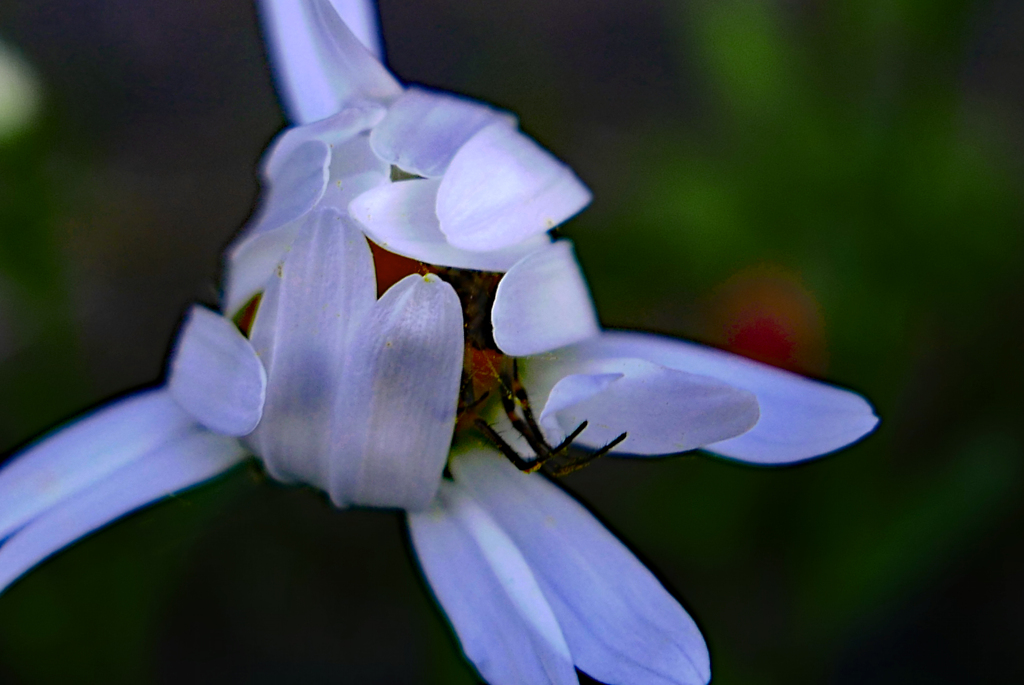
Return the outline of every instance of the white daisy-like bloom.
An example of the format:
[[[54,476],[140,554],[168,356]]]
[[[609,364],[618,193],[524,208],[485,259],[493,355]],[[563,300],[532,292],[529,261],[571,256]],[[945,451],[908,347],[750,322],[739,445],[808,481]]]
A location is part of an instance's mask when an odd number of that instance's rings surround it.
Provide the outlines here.
[[[693,620],[645,567],[589,513],[549,480],[604,454],[643,458],[700,449],[752,464],[781,464],[810,459],[859,440],[878,423],[868,402],[853,393],[714,349],[649,334],[601,331],[571,244],[547,233],[587,204],[590,194],[569,169],[516,130],[512,116],[454,96],[401,86],[372,55],[380,53],[372,4],[336,1],[353,34],[328,0],[266,0],[261,4],[286,108],[297,124],[274,143],[264,166],[268,192],[257,216],[229,251],[224,313],[193,306],[178,336],[165,385],[112,403],[51,433],[0,468],[0,590],[62,547],[142,506],[210,479],[253,455],[276,480],[318,487],[337,505],[405,509],[414,552],[468,659],[491,685],[576,684],[576,668],[605,683],[683,685],[710,680],[709,652]],[[371,242],[415,261],[416,269],[379,296]]]

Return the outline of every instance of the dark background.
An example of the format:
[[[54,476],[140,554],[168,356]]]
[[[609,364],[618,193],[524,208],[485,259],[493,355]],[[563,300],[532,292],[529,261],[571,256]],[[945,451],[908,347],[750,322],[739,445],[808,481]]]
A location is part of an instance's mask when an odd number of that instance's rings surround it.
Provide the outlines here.
[[[1010,0],[488,0],[381,0],[389,64],[402,79],[464,93],[516,111],[524,129],[570,164],[596,193],[592,206],[568,225],[605,324],[665,332],[722,346],[857,389],[871,399],[883,421],[878,432],[850,450],[798,467],[759,470],[701,456],[630,462],[605,459],[563,481],[633,547],[695,616],[709,642],[716,685],[794,683],[1024,683],[1024,436],[1022,416],[1024,305],[1024,4]],[[84,408],[159,378],[170,341],[188,301],[216,302],[220,252],[249,215],[257,196],[256,164],[282,119],[250,0],[2,0],[0,38],[30,60],[44,89],[44,107],[28,127],[0,142],[0,447],[11,449]],[[400,516],[383,511],[333,512],[316,492],[273,485],[249,465],[214,483],[128,518],[51,559],[0,596],[0,682],[473,683],[407,552]]]

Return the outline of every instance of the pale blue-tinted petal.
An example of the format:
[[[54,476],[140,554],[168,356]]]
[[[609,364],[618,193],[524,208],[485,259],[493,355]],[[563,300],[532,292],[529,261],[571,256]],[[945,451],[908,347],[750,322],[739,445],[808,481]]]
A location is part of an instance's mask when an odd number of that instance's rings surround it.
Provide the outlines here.
[[[216,433],[234,436],[246,435],[254,429],[261,418],[266,386],[266,373],[251,344],[230,320],[201,306],[193,306],[187,314],[175,349],[171,357],[168,387],[175,400],[200,423]]]
[[[624,373],[594,373],[592,374],[575,374],[562,377],[551,390],[543,407],[543,412],[539,418],[542,426],[549,431],[552,442],[558,442],[564,434],[556,418],[558,413],[590,399],[607,389],[614,382],[624,377]]]
[[[366,240],[350,220],[329,209],[313,213],[297,235],[288,256],[267,289],[253,325],[252,342],[265,367],[268,381],[262,421],[247,441],[264,463],[269,473],[279,480],[305,482],[327,490],[332,437],[329,432],[333,407],[338,394],[347,391],[342,380],[342,372],[353,334],[367,317],[377,299],[372,259]]]
[[[191,431],[150,452],[61,501],[16,532],[0,547],[0,591],[41,561],[78,539],[137,509],[169,495],[210,479],[235,465],[247,455],[236,439],[211,433],[197,427]]]
[[[465,487],[515,544],[531,568],[560,625],[576,667],[602,682],[653,685],[695,685],[707,683],[710,677],[709,655],[696,624],[654,576],[611,534],[579,504],[539,474],[523,474],[494,452],[482,450],[456,456],[450,465],[457,483]]]
[[[355,102],[336,114],[311,123],[286,129],[272,144],[266,153],[263,168],[264,175],[271,178],[281,170],[279,168],[296,148],[310,141],[320,142],[332,149],[345,143],[360,134],[368,131],[381,121],[388,109],[379,103],[369,102]]]
[[[575,343],[598,334],[600,330],[594,306],[570,241],[560,240],[539,251],[534,252],[513,266],[498,284],[492,314],[494,339],[498,347],[508,355],[521,356],[537,354]]]
[[[436,179],[416,179],[380,185],[357,197],[348,205],[351,216],[360,222],[368,236],[375,242],[389,251],[429,264],[466,269],[501,272],[506,271],[528,254],[550,243],[548,234],[541,234],[510,247],[490,252],[473,252],[457,248],[449,244],[445,235],[441,232],[435,211],[436,194],[440,181]]]
[[[331,0],[332,4],[340,17],[364,47],[375,57],[380,61],[384,62],[384,55],[377,12],[376,3],[372,0]]]
[[[554,402],[545,405],[539,420],[546,429],[561,428],[559,439],[585,420],[589,425],[576,441],[583,446],[600,448],[625,431],[629,436],[613,451],[638,455],[666,455],[694,449],[746,432],[758,421],[758,405],[754,395],[712,378],[671,369],[639,359],[594,360],[580,367],[581,374],[603,382],[609,374],[622,374],[600,391],[569,405],[566,399],[579,397],[579,389],[587,380],[570,374],[555,385],[549,396]]]
[[[841,448],[861,438],[874,429],[878,422],[869,403],[857,394],[732,354],[692,343],[651,335],[622,332],[607,332],[599,338],[581,344],[577,352],[581,357],[626,356],[641,357],[665,366],[712,377],[755,394],[760,408],[760,420],[752,430],[738,437],[711,445],[707,449],[721,455],[745,461],[768,464],[788,463],[815,457]]]
[[[368,135],[362,134],[345,143],[334,147],[330,171],[330,181],[320,205],[335,208],[343,214],[347,213],[349,203],[357,196],[376,186],[386,183],[389,177],[389,165],[378,158],[371,150]]]
[[[386,116],[374,129],[371,135],[371,143],[375,152],[384,160],[407,172],[430,178],[442,176],[459,148],[484,127],[497,121],[515,127],[515,119],[483,104],[450,94],[432,91],[412,86],[390,107]]]
[[[454,428],[464,347],[462,309],[454,288],[434,275],[411,275],[394,285],[380,299],[355,339],[345,370],[345,381],[334,422],[339,432],[331,465],[331,498],[339,507],[349,504],[416,509],[424,508],[435,495],[446,460]]]
[[[275,164],[267,168],[267,198],[263,201],[260,215],[253,232],[273,230],[285,225],[303,216],[312,209],[323,194],[327,186],[331,156],[330,148],[325,143],[315,140],[309,140],[298,145],[287,154],[277,159]]]
[[[346,26],[328,0],[262,0],[260,6],[278,86],[290,118],[300,124],[323,119],[342,110],[349,103],[368,100],[387,103],[401,94],[401,87]]]
[[[344,214],[352,198],[387,181],[388,165],[373,154],[364,126],[376,116],[372,110],[352,108],[326,121],[294,129],[293,133],[323,128],[316,139],[289,138],[286,133],[272,152],[265,173],[270,190],[257,218],[230,249],[226,276],[225,311],[232,315],[253,296],[265,288],[270,277],[283,259],[305,217],[314,207],[333,208]],[[279,177],[306,179],[290,184],[278,181]],[[311,154],[315,150],[329,150],[327,157]],[[341,119],[337,126],[329,125],[332,119]],[[377,114],[382,114],[383,109],[378,107]]]
[[[225,293],[225,311],[232,314],[254,295],[265,287],[269,277],[283,258],[294,237],[300,221],[313,209],[323,196],[328,185],[331,156],[329,147],[320,141],[309,140],[291,148],[286,154],[277,156],[273,165],[266,170],[266,194],[256,218],[243,236],[229,249]]]
[[[254,233],[229,250],[225,276],[225,288],[223,304],[224,311],[233,316],[254,296],[267,288],[272,276],[288,252],[303,221],[298,220],[276,230]]]
[[[128,463],[192,430],[196,423],[175,401],[165,388],[140,393],[114,402],[55,431],[7,461],[0,470],[0,540],[57,503],[86,488]]]
[[[564,637],[529,567],[509,538],[480,507],[451,483],[443,482],[435,503],[426,511],[408,514],[410,534],[418,560],[435,596],[447,615],[466,655],[489,685],[574,685],[578,682]]]
[[[571,170],[526,136],[505,123],[496,123],[482,129],[462,146],[449,165],[438,192],[437,209],[441,229],[451,244],[466,250],[487,251],[507,247],[553,228],[578,212],[590,202],[591,194]]]

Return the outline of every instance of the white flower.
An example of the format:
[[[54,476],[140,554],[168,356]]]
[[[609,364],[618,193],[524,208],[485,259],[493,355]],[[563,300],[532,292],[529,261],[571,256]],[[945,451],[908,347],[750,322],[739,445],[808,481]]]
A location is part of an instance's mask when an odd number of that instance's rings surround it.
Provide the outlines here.
[[[646,334],[601,331],[569,241],[551,241],[546,231],[586,205],[590,194],[566,168],[516,131],[509,116],[451,96],[400,87],[348,30],[326,0],[263,2],[289,109],[302,125],[280,136],[264,165],[269,191],[260,213],[230,253],[225,311],[255,313],[251,326],[198,306],[189,312],[175,347],[166,386],[122,399],[52,434],[6,463],[0,474],[0,590],[57,549],[135,509],[215,476],[253,453],[274,479],[319,487],[340,507],[359,505],[405,509],[416,556],[471,661],[492,685],[576,682],[574,666],[607,683],[706,683],[710,677],[708,650],[693,621],[644,566],[579,505],[535,470],[557,474],[578,467],[588,458],[566,450],[567,444],[628,456],[671,454],[701,448],[733,459],[766,464],[790,463],[830,452],[862,437],[878,423],[869,405],[857,395],[716,350]],[[378,298],[373,254],[365,236],[422,264]],[[364,42],[372,37],[372,15],[360,15]],[[391,166],[423,178],[391,181]]]
[[[369,238],[391,252],[431,264],[504,273],[525,256],[550,242],[547,232],[581,210],[592,196],[571,170],[517,130],[514,116],[457,96],[416,87],[403,88],[346,27],[327,0],[270,0],[262,4],[288,107],[300,125],[280,135],[263,162],[267,193],[256,219],[230,250],[224,310],[234,312],[261,289],[288,247],[304,217],[316,208],[332,208],[355,219]],[[594,332],[592,327],[577,332],[576,341]],[[364,3],[339,3],[347,8]],[[397,172],[404,180],[391,182]]]

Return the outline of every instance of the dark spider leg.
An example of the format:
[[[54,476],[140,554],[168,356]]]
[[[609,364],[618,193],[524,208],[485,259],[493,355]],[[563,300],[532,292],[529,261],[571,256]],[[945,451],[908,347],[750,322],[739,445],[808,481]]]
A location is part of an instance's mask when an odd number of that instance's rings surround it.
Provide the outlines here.
[[[511,392],[519,403],[524,419],[536,436],[543,441],[543,433],[536,421],[530,404],[527,392],[522,384],[519,376],[517,359],[512,359],[512,373],[510,379],[502,379],[507,381]]]
[[[556,454],[561,454],[565,453],[571,444],[583,431],[588,426],[588,421],[585,420],[557,446],[551,450],[553,455]]]
[[[542,466],[543,462],[539,460],[525,460],[489,425],[482,419],[476,419],[475,425],[499,450],[517,469],[526,473],[531,473],[537,470]]]
[[[603,447],[596,451],[566,464],[548,469],[549,474],[556,477],[561,477],[578,470],[581,469],[600,457],[606,454],[628,437],[625,431]]]
[[[514,429],[522,435],[536,455],[537,459],[541,463],[550,458],[552,452],[540,432],[535,432],[531,426],[518,416],[516,402],[510,386],[506,384],[503,377],[501,384],[501,401],[505,412]]]
[[[485,391],[480,397],[473,400],[468,404],[464,407],[463,413],[467,413],[473,411],[487,400],[490,394],[490,391]]]

